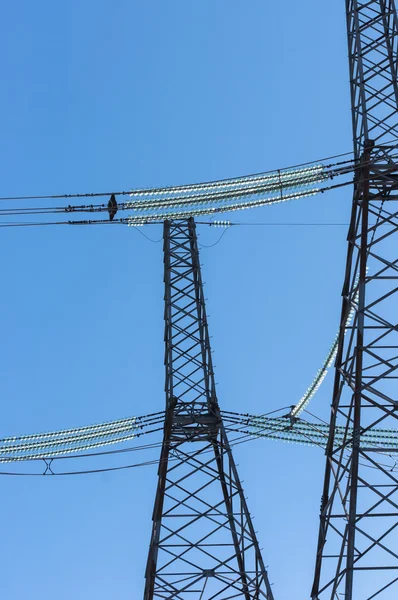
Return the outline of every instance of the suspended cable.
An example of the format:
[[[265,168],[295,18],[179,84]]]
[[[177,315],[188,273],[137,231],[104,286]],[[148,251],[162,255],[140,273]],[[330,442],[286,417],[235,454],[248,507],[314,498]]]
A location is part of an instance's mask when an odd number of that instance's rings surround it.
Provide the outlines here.
[[[129,195],[133,192],[129,190],[116,191],[99,192],[79,193],[37,195],[5,196],[0,197],[0,201],[44,200],[49,199],[62,199],[83,198],[108,197],[114,194],[118,196],[124,196]],[[279,169],[282,172],[298,169],[311,165],[318,164],[346,156],[353,156],[353,151],[347,152],[327,157],[290,166]],[[217,180],[208,183],[188,184],[188,186],[173,186],[162,188],[143,188],[143,193],[153,189],[154,191],[175,188],[185,188],[191,186],[195,187],[208,184],[213,185],[222,182],[227,182],[239,179],[235,177],[221,180]],[[334,167],[343,166],[350,163],[355,165],[355,158],[339,162],[323,165],[328,169]],[[254,178],[270,174],[275,173],[275,169],[270,171],[258,172],[243,177]]]
[[[352,161],[344,161],[333,165],[314,164],[296,169],[286,169],[226,180],[181,186],[132,190],[129,194],[134,200],[117,204],[115,195],[127,195],[125,191],[111,195],[115,209],[111,216],[109,204],[70,205],[66,206],[11,208],[0,209],[0,216],[20,216],[46,215],[84,212],[95,213],[109,212],[111,220],[70,220],[19,222],[0,222],[0,227],[24,227],[58,225],[126,224],[134,227],[161,222],[167,219],[184,219],[189,217],[209,215],[271,205],[318,194],[347,185],[351,185],[351,181],[320,187],[313,186],[341,175],[346,175],[354,170],[356,164]],[[107,195],[103,193],[73,194],[42,197],[48,199],[52,198],[93,197]],[[125,218],[113,219],[117,211],[131,211],[135,213]]]
[[[0,444],[0,463],[16,462],[59,457],[128,441],[145,434],[161,431],[163,427],[153,428],[156,423],[163,424],[163,412],[150,417],[131,418],[78,429],[84,432],[85,437],[70,439],[70,433],[77,430],[62,430],[69,433],[65,440],[65,433],[55,432],[10,438],[6,438]],[[260,416],[228,412],[222,412],[223,419],[227,426],[246,427],[242,432],[258,437],[264,437],[297,443],[316,444],[325,444],[328,434],[328,424],[316,425],[296,417],[293,421],[288,414],[282,417]],[[398,450],[398,439],[396,430],[379,429],[372,432],[364,432],[360,439],[365,445],[370,443],[387,447]],[[143,421],[142,429],[151,425],[152,429],[137,432],[136,423],[138,419]],[[120,429],[120,424],[126,422],[135,427],[133,431],[125,431]],[[336,443],[343,439],[344,431],[336,427]],[[101,428],[100,433],[96,434],[94,427]],[[10,440],[19,441],[13,444]]]
[[[113,467],[87,469],[79,471],[49,472],[44,473],[53,476],[65,476],[95,474],[116,471],[127,470],[138,467],[159,465],[162,460],[154,459],[131,464]],[[227,433],[239,433],[238,437],[233,438],[230,443],[231,447],[235,446],[264,437],[278,441],[279,438],[267,435],[264,428],[263,432],[259,431],[254,436],[251,431],[226,427]],[[324,448],[326,436],[321,432],[317,439],[306,434],[299,438],[281,439],[285,441]],[[92,456],[98,456],[104,454],[118,454],[124,452],[124,450],[118,450],[102,453],[96,453],[92,455],[87,454],[79,456],[66,456],[55,457],[53,461],[64,460],[69,460],[72,458],[86,458]],[[38,476],[42,477],[43,473],[10,472],[4,471],[0,475],[11,476]],[[397,463],[394,457],[389,455],[394,462],[394,466],[384,465],[392,470],[396,469]],[[167,459],[171,462],[179,460],[172,456]],[[187,453],[187,456],[194,455],[197,453]],[[145,449],[147,446],[143,446],[138,449]],[[162,447],[161,442],[156,446]],[[211,452],[214,450],[210,449],[205,452]],[[135,449],[131,448],[126,451],[131,451]],[[155,447],[155,445],[147,445],[150,447]]]

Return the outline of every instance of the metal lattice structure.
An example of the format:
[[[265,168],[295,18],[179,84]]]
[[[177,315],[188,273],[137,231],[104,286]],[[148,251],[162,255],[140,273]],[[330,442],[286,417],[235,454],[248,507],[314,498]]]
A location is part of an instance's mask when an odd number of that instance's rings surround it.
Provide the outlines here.
[[[164,429],[143,600],[270,600],[274,598],[226,432],[316,445],[327,449],[312,600],[387,600],[398,597],[398,458],[398,363],[398,21],[395,0],[346,0],[354,156],[329,166],[321,163],[198,184],[133,190],[129,202],[117,203],[114,193],[107,204],[3,209],[2,216],[45,215],[80,212],[109,213],[110,222],[135,226],[164,222],[164,244],[166,411],[80,427],[0,439],[0,463],[44,460],[44,475],[70,475],[77,472],[53,472],[53,461],[84,451],[79,458],[99,456],[91,450]],[[339,333],[321,369],[297,405],[287,415],[257,416],[220,410],[215,385],[194,217],[237,211],[299,199],[346,184],[326,185],[329,180],[355,172],[355,178]],[[336,356],[330,424],[309,423],[299,417],[319,387]],[[55,221],[3,222],[2,227],[57,225],[90,225],[104,223],[103,219]],[[58,198],[86,198],[103,194],[10,197],[12,201]],[[126,218],[114,219],[119,209],[132,211]],[[231,226],[230,221],[211,221],[208,225]]]
[[[397,70],[398,24],[394,0],[375,0],[368,2],[346,0],[354,145],[357,164],[344,285],[340,335],[336,366],[329,436],[326,453],[326,463],[315,574],[312,592],[312,599],[354,600],[395,598],[398,592],[398,479],[382,460],[389,451],[369,442],[369,438],[377,427],[398,428],[398,400],[396,383],[398,378],[398,260],[397,256],[398,224],[398,165],[397,158],[398,124],[397,114],[398,104]],[[343,327],[350,310],[354,310],[354,319],[345,337]],[[344,427],[345,433],[342,440],[335,437],[336,427]]]
[[[164,222],[164,237],[166,411],[163,444],[159,466],[157,490],[153,514],[153,525],[146,571],[145,600],[157,598],[170,599],[211,600],[233,598],[245,600],[273,599],[273,595],[222,420],[216,394],[195,226],[193,218],[186,220]]]

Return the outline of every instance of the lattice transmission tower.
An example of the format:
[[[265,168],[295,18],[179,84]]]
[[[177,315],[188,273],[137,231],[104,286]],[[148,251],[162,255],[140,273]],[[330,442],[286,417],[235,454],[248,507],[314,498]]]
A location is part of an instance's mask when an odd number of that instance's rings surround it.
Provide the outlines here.
[[[146,570],[144,600],[161,599],[219,600],[236,599],[249,600],[274,599],[269,581],[221,416],[216,393],[196,233],[194,219],[166,221],[164,225],[164,244],[166,411],[163,443],[158,472],[158,482],[153,514],[153,524]]]
[[[398,191],[397,143],[398,139],[398,104],[397,59],[398,31],[397,14],[394,0],[346,0],[354,149],[357,163],[351,219],[348,236],[348,251],[342,297],[341,327],[336,367],[320,520],[320,524],[312,598],[337,600],[390,599],[398,597],[398,479],[387,456],[388,449],[378,448],[368,440],[377,426],[398,429]],[[342,442],[334,438],[336,425],[343,426],[345,433]],[[344,336],[344,324],[351,310],[354,314],[352,324]]]

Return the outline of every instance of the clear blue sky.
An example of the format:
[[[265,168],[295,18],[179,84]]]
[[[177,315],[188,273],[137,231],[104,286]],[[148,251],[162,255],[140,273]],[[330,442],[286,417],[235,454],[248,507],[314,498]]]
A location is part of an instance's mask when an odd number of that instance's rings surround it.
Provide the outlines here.
[[[351,150],[351,135],[344,2],[235,0],[167,1],[90,0],[61,2],[20,0],[0,4],[0,47],[2,82],[0,155],[2,196],[110,190],[210,180],[287,166]],[[2,279],[0,357],[0,436],[75,426],[160,410],[164,407],[162,248],[128,227],[1,230]],[[346,227],[269,227],[230,229],[216,247],[201,249],[220,405],[226,409],[260,413],[295,403],[309,384],[333,340],[338,322],[346,245]],[[0,597],[8,600],[135,599],[141,597],[157,468],[148,467],[114,474],[61,478],[1,478]],[[235,455],[277,599],[310,597],[324,461],[321,450],[261,440],[238,447]],[[348,222],[351,190],[238,215],[250,222]],[[330,375],[311,408],[320,416],[328,416],[331,382]],[[199,230],[202,244],[216,242],[220,230]],[[162,236],[160,227],[145,230],[156,240]]]

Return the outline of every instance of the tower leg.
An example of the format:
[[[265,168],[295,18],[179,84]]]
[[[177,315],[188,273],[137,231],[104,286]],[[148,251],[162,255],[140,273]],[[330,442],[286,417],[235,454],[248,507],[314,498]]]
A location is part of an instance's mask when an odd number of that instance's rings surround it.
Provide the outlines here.
[[[153,514],[153,524],[146,571],[144,600],[163,599],[216,600],[237,599],[246,600],[273,599],[272,591],[221,416],[216,393],[194,219],[189,220],[166,222],[164,226],[165,302],[165,328],[166,404],[164,437],[158,473],[158,484]]]

